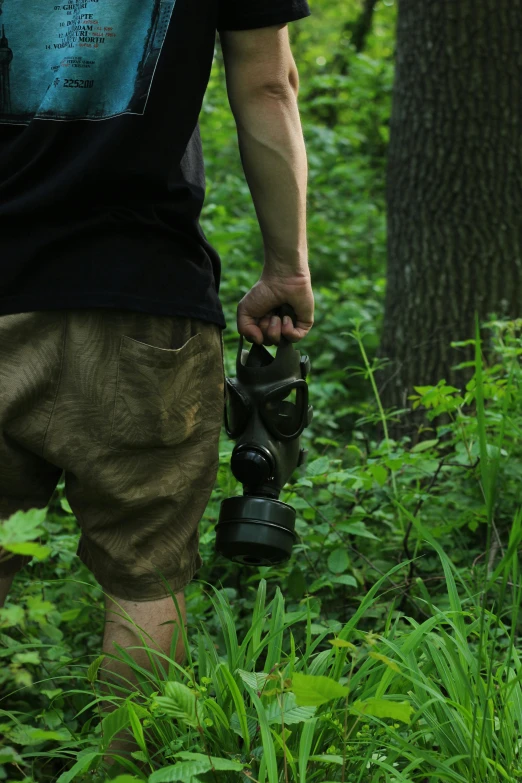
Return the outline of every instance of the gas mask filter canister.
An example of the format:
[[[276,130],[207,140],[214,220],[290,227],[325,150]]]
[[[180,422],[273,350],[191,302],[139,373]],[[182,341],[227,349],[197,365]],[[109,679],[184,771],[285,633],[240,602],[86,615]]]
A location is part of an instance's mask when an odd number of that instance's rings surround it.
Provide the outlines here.
[[[259,566],[273,565],[289,560],[296,537],[295,531],[295,509],[277,498],[296,468],[304,463],[307,452],[300,445],[302,431],[312,422],[313,409],[308,402],[308,387],[306,379],[310,371],[310,359],[302,355],[282,334],[275,357],[262,345],[253,344],[250,350],[243,349],[243,335],[239,339],[235,378],[226,378],[225,426],[228,437],[236,441],[231,460],[232,473],[243,485],[244,495],[225,499],[222,503],[216,531],[215,549],[226,558],[244,565]],[[292,308],[287,305],[280,308],[279,316],[290,315],[295,325],[296,317]]]

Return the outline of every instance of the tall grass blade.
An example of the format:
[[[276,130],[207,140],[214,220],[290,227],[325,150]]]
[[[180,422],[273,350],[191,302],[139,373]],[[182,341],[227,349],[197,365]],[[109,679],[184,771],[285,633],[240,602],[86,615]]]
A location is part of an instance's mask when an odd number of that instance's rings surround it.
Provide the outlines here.
[[[314,736],[315,729],[318,719],[314,717],[304,723],[301,734],[299,748],[298,766],[299,770],[299,779],[298,783],[307,783],[307,770],[308,760],[310,755],[311,747]]]
[[[266,763],[267,774],[269,783],[279,783],[276,754],[276,750],[264,708],[262,702],[254,691],[245,684],[245,686],[251,698],[257,713],[260,729],[263,747],[263,757]]]

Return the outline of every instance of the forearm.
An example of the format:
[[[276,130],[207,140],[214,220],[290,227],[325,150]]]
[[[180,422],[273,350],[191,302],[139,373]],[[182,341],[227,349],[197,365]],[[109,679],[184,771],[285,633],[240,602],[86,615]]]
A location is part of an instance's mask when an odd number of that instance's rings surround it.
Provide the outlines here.
[[[242,100],[240,113],[235,113],[241,159],[258,218],[265,249],[265,268],[287,275],[308,271],[308,255],[306,226],[307,214],[307,188],[308,170],[306,152],[298,106],[296,92],[289,82],[288,91],[261,91]]]

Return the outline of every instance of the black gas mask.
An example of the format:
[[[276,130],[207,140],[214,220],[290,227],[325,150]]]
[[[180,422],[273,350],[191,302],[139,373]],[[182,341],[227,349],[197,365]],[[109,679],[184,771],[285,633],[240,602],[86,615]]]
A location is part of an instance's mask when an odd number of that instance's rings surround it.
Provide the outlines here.
[[[307,451],[301,448],[300,437],[305,427],[311,423],[313,410],[308,401],[308,387],[306,378],[310,370],[310,360],[296,349],[282,334],[275,357],[262,345],[253,344],[250,350],[243,349],[243,336],[240,337],[236,365],[236,377],[226,379],[225,428],[228,436],[236,441],[231,460],[231,468],[235,478],[243,484],[245,494],[223,500],[216,530],[216,551],[231,560],[245,565],[260,566],[277,564],[289,559],[296,536],[294,531],[296,512],[291,506],[278,500],[279,494],[296,468],[305,462]],[[296,317],[292,308],[286,305],[277,314],[281,316],[288,315],[296,322]]]

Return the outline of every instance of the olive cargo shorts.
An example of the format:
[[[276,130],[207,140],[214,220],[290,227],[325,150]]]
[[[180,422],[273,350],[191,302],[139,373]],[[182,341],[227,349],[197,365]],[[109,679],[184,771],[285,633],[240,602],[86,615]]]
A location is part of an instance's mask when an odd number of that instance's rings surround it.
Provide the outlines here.
[[[214,323],[177,316],[160,316],[124,310],[93,309],[30,312],[0,316],[0,521],[20,510],[46,507],[65,470],[65,494],[82,530],[77,553],[104,590],[119,598],[148,602],[169,595],[157,570],[161,572],[174,592],[182,591],[201,565],[198,525],[208,503],[218,472],[220,431],[223,418],[224,382],[222,329]],[[32,559],[16,556],[0,565],[0,577],[13,575]]]

